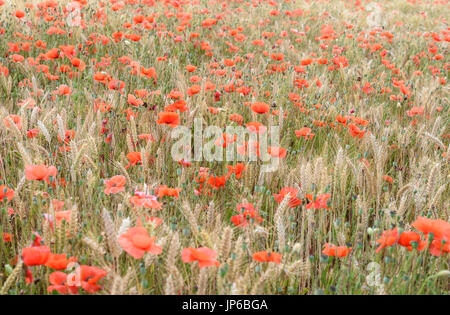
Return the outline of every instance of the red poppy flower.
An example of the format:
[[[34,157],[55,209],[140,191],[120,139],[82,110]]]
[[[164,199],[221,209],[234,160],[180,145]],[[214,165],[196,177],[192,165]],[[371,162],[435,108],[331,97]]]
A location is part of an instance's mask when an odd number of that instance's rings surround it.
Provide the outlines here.
[[[310,140],[316,134],[311,133],[311,128],[305,127],[304,127],[299,130],[295,130],[295,134],[298,138],[303,137],[307,140]]]
[[[39,134],[40,130],[38,129],[31,129],[26,132],[28,133],[26,133],[28,138],[33,138],[37,136]]]
[[[25,165],[25,173],[26,179],[31,180],[48,180],[50,176],[51,176],[55,177],[57,174],[57,170],[55,166],[53,166],[47,167],[47,166],[43,164],[38,164],[40,165]]]
[[[350,248],[345,246],[336,246],[332,244],[328,243],[326,243],[322,252],[325,255],[329,256],[344,257],[348,255],[352,249],[350,246]]]
[[[199,85],[194,85],[190,87],[189,87],[187,91],[187,95],[191,96],[197,94],[201,91],[201,86]]]
[[[417,220],[411,224],[412,226],[426,235],[432,233],[435,240],[444,240],[448,243],[450,243],[450,223],[443,220],[438,219],[434,220],[419,216]]]
[[[227,177],[233,173],[234,173],[236,178],[239,179],[243,176],[243,172],[244,172],[246,167],[245,166],[243,163],[237,163],[237,164],[233,166],[231,165],[227,165],[227,167],[229,170]]]
[[[298,189],[297,189],[293,187],[283,187],[279,192],[278,194],[272,194],[275,198],[276,202],[280,204],[287,195],[290,194],[289,203],[288,202],[289,207],[294,208],[298,206],[302,203],[302,200],[301,200],[296,197],[298,193]]]
[[[181,254],[182,256],[182,260],[184,263],[198,261],[199,267],[201,268],[213,266],[218,266],[221,264],[214,258],[217,256],[217,252],[209,248],[205,247],[198,248],[184,248]]]
[[[126,156],[129,161],[129,164],[124,168],[128,169],[131,166],[133,166],[141,163],[142,159],[141,156],[141,152],[131,152],[126,155],[128,156]]]
[[[238,204],[237,206],[237,210],[239,214],[231,217],[231,221],[237,226],[243,227],[247,225],[251,222],[262,223],[263,219],[258,213],[258,211],[253,207],[255,206],[251,203],[247,203],[243,204]]]
[[[11,189],[4,185],[0,185],[0,202],[6,201],[10,201],[14,196],[14,190]]]
[[[270,110],[270,106],[267,104],[263,102],[254,102],[253,104],[252,102],[251,109],[252,111],[258,114],[262,114],[266,113]]]
[[[365,133],[366,132],[362,130],[355,125],[353,124],[349,124],[348,127],[349,127],[349,131],[352,137],[356,137],[361,139],[364,135]]]
[[[130,203],[138,207],[142,207],[152,209],[160,210],[162,205],[162,204],[157,201],[157,197],[152,195],[147,194],[143,192],[136,191],[134,195],[129,198]]]
[[[196,70],[197,68],[196,66],[192,65],[188,65],[184,68],[189,72],[192,72]]]
[[[66,269],[70,261],[71,262],[75,262],[76,260],[73,256],[72,258],[68,259],[66,254],[50,254],[50,255],[45,265],[47,267],[58,270],[62,270]]]
[[[10,121],[11,120],[14,124],[20,131],[22,128],[22,117],[18,115],[9,115],[9,116],[3,119],[3,121],[5,125],[7,128],[11,128]]]
[[[22,11],[18,10],[15,12],[15,16],[20,19],[24,17],[25,17],[25,13]]]
[[[147,230],[143,227],[134,227],[129,229],[123,234],[118,238],[119,245],[129,254],[136,259],[141,259],[147,251],[155,255],[159,255],[162,251],[161,247],[155,244],[155,237],[150,237]]]
[[[164,196],[168,196],[175,197],[177,200],[179,197],[179,192],[183,189],[179,188],[170,188],[165,185],[160,185],[157,190],[158,197],[161,198]]]
[[[280,264],[282,258],[282,254],[277,253],[275,252],[261,251],[253,254],[253,256],[252,256],[255,261],[262,262],[274,262],[278,264]]]
[[[26,266],[33,266],[42,265],[46,264],[47,261],[50,256],[50,248],[46,246],[33,246],[31,247],[23,248],[22,253],[22,257],[23,261]]]
[[[97,267],[93,266],[82,265],[76,269],[76,273],[80,275],[81,281],[81,286],[86,292],[90,293],[94,293],[100,290],[102,288],[96,283],[101,279],[107,275],[107,271]]]
[[[104,191],[105,195],[114,194],[125,191],[125,187],[124,186],[126,182],[126,178],[124,176],[120,175],[115,175],[117,176],[114,176],[110,179],[104,181],[106,186]]]
[[[331,196],[331,194],[327,193],[325,193],[315,197],[315,199],[314,200],[314,196],[310,194],[306,194],[305,197],[311,201],[306,207],[308,209],[329,209],[328,206],[328,200]]]
[[[273,157],[285,158],[287,154],[287,150],[285,148],[279,147],[269,147],[268,149],[268,153]]]
[[[397,243],[399,239],[399,235],[398,228],[393,228],[395,229],[384,231],[382,234],[381,238],[376,241],[376,242],[380,244],[376,251],[377,253],[383,249],[383,248],[391,246]]]
[[[426,245],[426,242],[422,241],[420,236],[418,233],[411,231],[405,231],[400,234],[400,237],[398,241],[398,244],[405,247],[410,251],[412,250],[412,242],[416,242],[418,247],[417,249],[420,250],[424,249]]]
[[[66,273],[60,271],[56,271],[56,272],[51,273],[49,277],[49,281],[51,285],[47,287],[47,291],[51,293],[51,292],[56,291],[60,293],[61,294],[77,294],[78,292],[78,287],[73,285],[71,286],[67,285],[67,277],[68,277]]]
[[[162,112],[158,114],[159,118],[157,121],[157,124],[165,124],[173,128],[179,125],[180,122],[180,118],[178,113],[174,112]]]

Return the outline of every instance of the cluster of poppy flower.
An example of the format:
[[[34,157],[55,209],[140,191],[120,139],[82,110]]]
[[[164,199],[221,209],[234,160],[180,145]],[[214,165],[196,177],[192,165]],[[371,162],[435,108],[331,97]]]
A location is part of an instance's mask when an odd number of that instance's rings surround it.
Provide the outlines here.
[[[408,252],[414,250],[421,251],[428,247],[429,253],[434,256],[440,256],[444,253],[450,253],[450,223],[437,219],[435,220],[423,217],[418,217],[418,219],[410,225],[425,235],[424,241],[419,233],[412,231],[402,231],[397,227],[383,232],[380,238],[376,241],[379,245],[375,252],[380,252],[383,248],[390,247],[397,244],[403,247],[407,248]],[[350,253],[352,248],[344,246],[337,246],[327,243],[322,252],[325,255],[330,256],[345,257]]]
[[[121,247],[130,255],[136,259],[141,259],[145,253],[150,253],[154,255],[158,255],[162,253],[162,248],[155,244],[155,238],[149,236],[147,230],[143,227],[135,227],[128,229],[128,231],[120,236],[118,240]],[[183,249],[181,253],[181,258],[184,263],[197,262],[200,269],[201,268],[215,266],[219,266],[220,262],[215,259],[218,256],[216,251],[207,247],[192,248],[188,247]],[[274,262],[278,264],[281,262],[282,255],[274,252],[263,251],[261,252],[257,252],[253,254],[253,260],[260,262]]]
[[[227,173],[221,176],[216,176],[212,174],[209,168],[201,167],[198,172],[195,176],[194,181],[196,182],[197,186],[194,192],[197,195],[205,194],[206,195],[211,195],[212,190],[217,190],[225,186],[226,183],[232,174],[234,174],[236,179],[241,179],[243,173],[245,169],[245,165],[242,163],[238,163],[234,165],[227,165],[228,171]]]
[[[33,274],[30,267],[37,266],[44,266],[56,271],[50,272],[48,291],[51,292],[56,291],[62,294],[77,294],[80,288],[89,293],[94,293],[100,290],[101,286],[97,282],[108,274],[106,271],[100,268],[93,266],[74,264],[78,261],[76,257],[69,257],[65,254],[56,254],[52,253],[49,247],[44,245],[41,237],[35,232],[32,246],[28,247],[22,249],[21,257],[26,269],[26,283],[33,283]],[[76,266],[75,271],[70,275],[60,270],[66,270],[71,263]]]
[[[407,248],[410,252],[413,248],[419,251],[424,250],[429,243],[429,252],[434,256],[441,256],[441,254],[450,252],[450,223],[446,222],[447,221],[437,219],[435,220],[423,217],[419,217],[416,221],[411,224],[414,228],[421,232],[425,235],[425,239],[423,241],[419,233],[412,231],[406,231],[400,232],[399,228],[395,228],[390,230],[384,231],[380,239],[376,240],[380,245],[375,252],[380,252],[383,248],[392,246],[398,244]]]
[[[124,251],[136,259],[142,259],[145,253],[149,253],[155,255],[161,254],[162,248],[155,243],[155,237],[151,237],[139,218],[138,226],[130,228],[123,234],[118,237],[118,242]],[[200,268],[214,266],[219,266],[220,263],[215,259],[217,252],[207,247],[201,247],[199,248],[184,248],[181,254],[182,260],[184,263],[197,261]],[[231,217],[231,221],[237,226],[245,227],[249,222],[249,218],[256,223],[261,223],[263,219],[259,214],[252,203],[238,204],[237,209],[240,214]],[[130,202],[135,206],[161,210],[161,203],[158,202],[156,196],[150,195],[137,191],[134,196],[130,197]],[[115,194],[125,191],[126,178],[120,175],[117,175],[108,180],[105,180],[105,194]],[[274,252],[261,251],[253,254],[254,261],[263,262],[271,262],[280,263],[282,255]],[[164,185],[160,185],[156,191],[158,197],[168,196],[178,198],[178,193],[182,190],[179,188],[169,188]],[[244,166],[241,162],[233,166],[228,165],[229,172],[225,175],[227,179],[232,173],[236,174],[237,179],[241,177]],[[155,217],[152,217],[147,220],[152,221],[158,225],[163,221]],[[202,171],[207,173],[207,170]]]
[[[188,110],[186,103],[183,99],[183,93],[177,90],[172,90],[167,96],[168,99],[176,100],[175,102],[165,107],[163,112],[159,113],[157,123],[175,127],[179,125],[181,121],[180,115],[177,111],[182,113]],[[342,116],[340,115],[335,118],[348,128],[349,132],[352,137],[362,138],[366,131],[361,129],[358,125],[367,126],[368,121],[355,116]],[[85,65],[78,58],[74,58],[75,53],[75,46],[60,46],[60,51],[56,48],[49,50],[43,57],[51,60],[66,56],[70,59],[73,65],[80,67],[84,69]],[[135,61],[128,57],[124,56],[117,59],[122,63],[127,64],[126,68],[132,67],[131,75],[135,74],[139,71],[143,75],[156,80],[157,76],[153,67],[148,70]],[[123,81],[115,80],[106,74],[99,72],[94,75],[94,79],[108,86],[109,89],[115,89],[122,91],[125,86]],[[140,97],[159,94],[159,90],[149,93],[146,89],[135,90],[137,97],[132,94],[128,94],[128,103],[134,107],[138,107],[143,106],[144,102]],[[266,102],[254,102],[249,104],[252,111],[258,114],[268,114],[270,107]],[[289,97],[293,101],[295,106],[300,107],[301,111],[308,114],[309,110],[304,107],[300,100],[302,96],[290,92]],[[314,135],[310,129],[295,130],[296,137],[305,137],[305,139],[311,139]],[[13,121],[20,130],[21,126],[21,117],[17,115],[10,115],[9,119],[5,118],[5,126],[10,127],[9,120]],[[70,95],[72,92],[69,86],[65,85],[61,85],[53,93],[57,95]],[[256,127],[256,132],[262,132],[267,128],[259,122],[252,122],[245,125],[252,131]],[[424,110],[423,107],[413,107],[407,111],[407,116],[423,115]],[[192,85],[187,92],[188,97],[200,93],[201,85]],[[214,91],[217,86],[208,80],[205,88],[205,92]],[[137,115],[131,107],[124,110],[128,119]],[[238,114],[231,114],[229,119],[237,122],[242,123],[242,116]],[[274,148],[275,154],[281,157],[285,156],[285,149],[281,148]],[[313,121],[316,126],[324,127],[328,124],[323,121]],[[195,71],[197,67],[189,65],[186,68],[189,73]],[[396,80],[393,84],[405,89],[402,81]],[[214,114],[218,114],[218,109],[210,106],[209,111]],[[306,66],[312,63],[302,59],[301,65]],[[35,136],[36,130],[28,130],[29,136]],[[279,110],[272,110],[272,115],[279,115]],[[220,93],[216,91],[215,96],[216,100],[220,99]],[[195,78],[191,77],[191,81],[198,82],[199,78]],[[349,117],[354,123],[346,124]],[[335,127],[334,122],[329,122],[330,127]],[[28,102],[35,103],[34,99],[30,98]],[[319,109],[322,106],[318,103],[315,108]],[[107,105],[106,110],[111,110],[111,106]],[[228,64],[236,64],[234,60]],[[404,91],[408,96],[411,93]],[[237,93],[243,92],[238,89]],[[67,147],[63,150],[71,149]],[[416,123],[415,119],[412,123]]]
[[[289,207],[294,208],[302,204],[302,200],[296,197],[299,192],[298,188],[290,187],[283,187],[278,194],[273,194],[277,203],[281,203],[289,193],[289,201],[288,203]],[[328,204],[328,200],[332,195],[328,193],[324,193],[318,196],[314,196],[311,194],[306,194],[305,197],[310,201],[306,206],[307,209],[324,209],[329,210]]]

